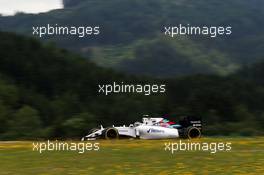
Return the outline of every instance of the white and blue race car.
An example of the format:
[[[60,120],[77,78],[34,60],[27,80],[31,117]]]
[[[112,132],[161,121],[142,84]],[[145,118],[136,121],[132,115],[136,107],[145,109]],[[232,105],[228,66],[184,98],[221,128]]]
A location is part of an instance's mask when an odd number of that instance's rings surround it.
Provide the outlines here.
[[[163,118],[143,118],[142,122],[136,122],[127,126],[117,126],[119,127],[114,126],[105,128],[102,126],[99,128],[95,128],[90,131],[88,135],[82,138],[82,140],[94,140],[99,138],[110,139],[115,139],[127,137],[129,138],[152,139],[165,139],[184,138],[191,139],[196,138],[200,138],[201,136],[202,124],[201,120],[193,117],[185,117],[177,123],[167,120]]]

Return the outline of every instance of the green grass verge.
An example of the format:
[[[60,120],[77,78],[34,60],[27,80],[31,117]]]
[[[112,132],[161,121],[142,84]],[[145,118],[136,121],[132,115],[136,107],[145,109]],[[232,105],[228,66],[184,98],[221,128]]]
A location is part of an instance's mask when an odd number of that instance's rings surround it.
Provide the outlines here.
[[[226,174],[262,174],[264,171],[264,137],[259,137],[255,138],[203,138],[193,142],[205,142],[209,143],[218,142],[232,142],[232,150],[227,152],[220,151],[213,154],[208,151],[177,151],[173,153],[164,150],[166,142],[172,142],[179,143],[179,140],[122,140],[112,141],[100,140],[100,151],[93,151],[80,154],[76,152],[64,151],[44,152],[41,154],[33,150],[32,142],[0,142],[0,175],[15,174],[26,174],[24,175],[37,174],[45,175],[54,174],[79,174],[94,174],[98,175],[107,174],[158,174],[162,175],[169,174]],[[184,143],[189,143],[185,139]]]

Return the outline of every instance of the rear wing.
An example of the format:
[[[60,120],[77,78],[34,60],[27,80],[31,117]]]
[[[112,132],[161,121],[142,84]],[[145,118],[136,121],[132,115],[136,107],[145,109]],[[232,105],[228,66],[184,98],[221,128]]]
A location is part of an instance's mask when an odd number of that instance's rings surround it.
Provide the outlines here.
[[[202,119],[199,117],[190,116],[187,116],[183,117],[180,121],[179,119],[179,124],[184,128],[186,128],[190,126],[192,126],[198,128],[200,130],[202,130]]]

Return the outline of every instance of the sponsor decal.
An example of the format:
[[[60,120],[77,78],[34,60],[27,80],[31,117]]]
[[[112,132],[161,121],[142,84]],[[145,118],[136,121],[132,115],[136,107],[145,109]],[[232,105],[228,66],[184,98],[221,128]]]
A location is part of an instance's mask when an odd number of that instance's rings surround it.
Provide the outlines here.
[[[166,131],[157,129],[149,128],[151,129],[147,130],[147,133],[164,133]]]

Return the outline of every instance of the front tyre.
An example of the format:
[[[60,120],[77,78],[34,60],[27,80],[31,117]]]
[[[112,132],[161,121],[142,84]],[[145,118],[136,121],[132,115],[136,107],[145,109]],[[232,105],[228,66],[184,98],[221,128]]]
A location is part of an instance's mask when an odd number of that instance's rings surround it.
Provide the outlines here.
[[[118,139],[119,138],[119,134],[117,129],[112,127],[108,127],[110,128],[106,128],[103,132],[103,137],[108,140],[113,139]]]

